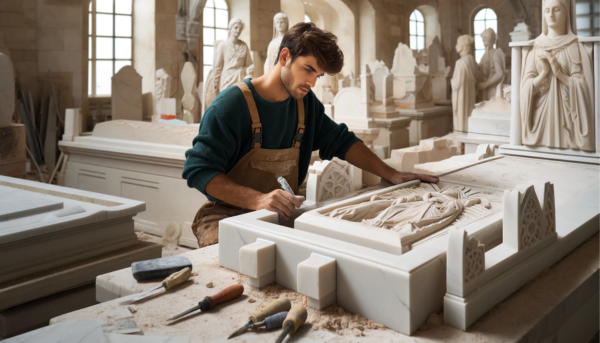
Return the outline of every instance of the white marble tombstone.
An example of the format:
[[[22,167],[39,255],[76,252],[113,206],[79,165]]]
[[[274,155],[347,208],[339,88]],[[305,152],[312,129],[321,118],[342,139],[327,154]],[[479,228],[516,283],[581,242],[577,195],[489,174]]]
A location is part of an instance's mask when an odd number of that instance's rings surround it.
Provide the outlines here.
[[[495,95],[497,85],[502,83],[504,81],[506,72],[504,54],[500,48],[494,48],[496,41],[496,34],[493,29],[488,28],[481,33],[481,37],[485,48],[485,52],[479,63],[478,82],[477,86],[478,90],[478,102],[489,100]]]
[[[376,60],[367,64],[372,72],[373,78],[373,82],[375,85],[375,94],[374,96],[376,101],[383,101],[384,96],[384,92],[383,87],[385,77],[390,74],[390,70],[385,64],[385,62]]]
[[[273,21],[273,38],[268,46],[266,58],[263,71],[265,75],[274,65],[277,59],[279,52],[279,47],[281,43],[283,37],[289,28],[289,20],[286,14],[281,11],[274,16]]]
[[[456,63],[454,73],[451,82],[454,131],[464,132],[468,132],[468,121],[475,104],[477,75],[478,69],[477,64],[471,52],[471,47],[473,44],[473,38],[467,35],[462,35],[457,40],[456,51],[462,56]]]
[[[394,76],[394,95],[396,107],[402,109],[417,109],[429,107],[433,107],[433,96],[430,75],[419,68],[414,52],[405,44],[399,43],[394,56],[391,72]]]
[[[0,128],[11,126],[12,118],[15,108],[15,78],[13,69],[13,65],[10,59],[7,55],[0,53]]]
[[[247,44],[238,38],[244,28],[244,24],[242,20],[237,18],[232,18],[229,23],[229,34],[228,39],[217,46],[216,51],[216,57],[214,61],[213,72],[213,88],[216,96],[223,90],[232,85],[242,80],[253,73],[253,64],[250,50]]]
[[[131,66],[123,66],[112,78],[112,120],[117,120],[121,119],[130,120],[142,120],[142,76]]]
[[[194,67],[191,62],[185,62],[181,75],[181,81],[183,86],[184,94],[181,102],[183,109],[183,119],[186,123],[190,124],[195,122],[195,104],[194,87],[196,83],[196,72]]]
[[[437,102],[443,102],[448,100],[449,82],[451,68],[446,66],[440,41],[437,35],[428,49],[428,70],[431,77],[433,98]]]

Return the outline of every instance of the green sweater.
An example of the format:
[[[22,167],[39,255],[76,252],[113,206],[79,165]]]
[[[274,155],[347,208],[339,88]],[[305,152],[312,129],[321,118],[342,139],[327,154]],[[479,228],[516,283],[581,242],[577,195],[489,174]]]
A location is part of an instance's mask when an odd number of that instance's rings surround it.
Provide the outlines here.
[[[188,186],[198,189],[212,201],[218,200],[206,194],[205,187],[213,177],[221,173],[226,174],[234,167],[241,158],[251,150],[252,135],[250,114],[244,97],[238,86],[231,86],[220,93],[203,115],[199,128],[199,132],[193,141],[193,147],[185,152],[186,159],[182,175],[187,181]],[[311,90],[303,99],[305,111],[305,132],[301,143],[299,161],[299,185],[303,182],[309,167],[312,151],[319,150],[320,159],[331,160],[334,156],[344,160],[346,152],[355,142],[360,141],[344,124],[337,124],[324,113],[324,107]],[[263,149],[290,149],[298,124],[297,101],[291,97],[282,102],[273,102],[260,97],[249,80],[245,79],[252,92],[259,114],[263,130]]]

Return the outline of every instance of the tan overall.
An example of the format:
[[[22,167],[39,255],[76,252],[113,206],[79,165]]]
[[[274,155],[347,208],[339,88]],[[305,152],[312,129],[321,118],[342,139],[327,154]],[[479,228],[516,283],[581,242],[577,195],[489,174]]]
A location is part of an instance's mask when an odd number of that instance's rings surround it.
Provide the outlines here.
[[[251,117],[253,138],[251,150],[241,159],[227,175],[233,181],[243,186],[248,187],[263,193],[267,193],[280,188],[275,175],[282,175],[288,182],[296,194],[298,190],[298,165],[301,140],[305,130],[304,121],[304,105],[302,100],[297,101],[298,107],[298,127],[292,143],[292,147],[287,149],[262,149],[262,127],[256,105],[251,91],[246,83],[240,82],[235,85],[240,88],[246,100]],[[217,203],[208,201],[200,208],[195,217],[192,227],[194,234],[197,238],[199,246],[203,247],[218,243],[218,229],[220,220],[245,213],[251,211],[222,202]]]

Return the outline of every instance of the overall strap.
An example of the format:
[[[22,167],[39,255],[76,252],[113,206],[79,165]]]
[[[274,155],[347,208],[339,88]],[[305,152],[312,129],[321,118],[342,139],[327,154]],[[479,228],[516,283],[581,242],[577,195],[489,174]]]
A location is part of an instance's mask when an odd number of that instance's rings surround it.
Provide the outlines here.
[[[262,126],[257,108],[253,96],[252,92],[248,86],[245,82],[242,81],[235,84],[241,90],[244,97],[246,101],[250,114],[252,122],[252,134],[253,138],[252,143],[252,149],[262,147]]]
[[[298,99],[300,100],[295,100],[297,101],[298,117],[298,125],[296,133],[293,140],[292,147],[299,148],[300,148],[303,135],[304,135],[305,129],[305,116],[303,99]]]

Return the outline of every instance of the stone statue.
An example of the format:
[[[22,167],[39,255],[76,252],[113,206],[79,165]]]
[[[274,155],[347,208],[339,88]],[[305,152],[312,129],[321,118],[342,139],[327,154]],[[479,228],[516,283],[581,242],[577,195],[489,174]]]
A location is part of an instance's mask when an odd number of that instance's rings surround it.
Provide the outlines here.
[[[156,103],[158,104],[162,98],[170,98],[171,94],[171,89],[172,77],[162,68],[156,71],[156,80],[155,89]]]
[[[196,82],[196,72],[194,67],[192,63],[188,61],[189,62],[185,62],[181,75],[181,80],[184,92],[181,103],[183,108],[183,119],[186,123],[190,124],[195,122],[194,108],[196,103],[194,93],[194,89]]]
[[[268,47],[266,60],[264,66],[264,74],[266,74],[274,65],[277,60],[277,57],[279,53],[279,47],[281,43],[283,37],[289,28],[289,20],[286,14],[282,12],[278,12],[274,17],[273,22],[273,38]]]
[[[574,8],[570,0],[544,0],[542,8],[542,34],[536,38],[532,48],[523,52],[524,67],[522,72],[520,102],[522,125],[522,141],[524,145],[541,145],[549,147],[576,149],[594,151],[594,105],[592,60],[590,54],[579,42],[576,32]]]
[[[460,54],[461,58],[456,61],[454,73],[451,80],[452,96],[453,118],[454,130],[462,132],[468,131],[468,119],[475,105],[476,89],[476,85],[478,69],[477,63],[471,53],[471,48],[473,44],[473,38],[467,35],[462,35],[457,39],[456,51]]]
[[[202,112],[203,114],[206,110],[212,103],[215,98],[217,93],[215,93],[216,87],[214,83],[214,69],[215,68],[211,69],[206,77],[204,84],[202,100]],[[213,44],[213,61],[216,61],[216,56],[218,47],[223,41],[219,40],[215,40]]]
[[[242,41],[238,38],[244,28],[244,24],[241,19],[233,18],[229,24],[229,34],[228,39],[217,46],[216,53],[216,57],[214,61],[213,72],[214,77],[213,81],[213,85],[215,92],[215,96],[228,87],[242,80],[248,75],[252,74],[253,70],[252,60],[249,48],[246,43]]]
[[[0,52],[0,128],[10,126],[12,121],[13,113],[15,109],[15,80],[12,62],[8,56]]]
[[[493,29],[488,28],[481,33],[481,37],[485,48],[485,52],[479,64],[479,81],[477,86],[479,91],[478,94],[478,102],[489,100],[495,95],[497,85],[503,82],[506,72],[504,54],[500,48],[493,49],[496,42],[496,34]]]

